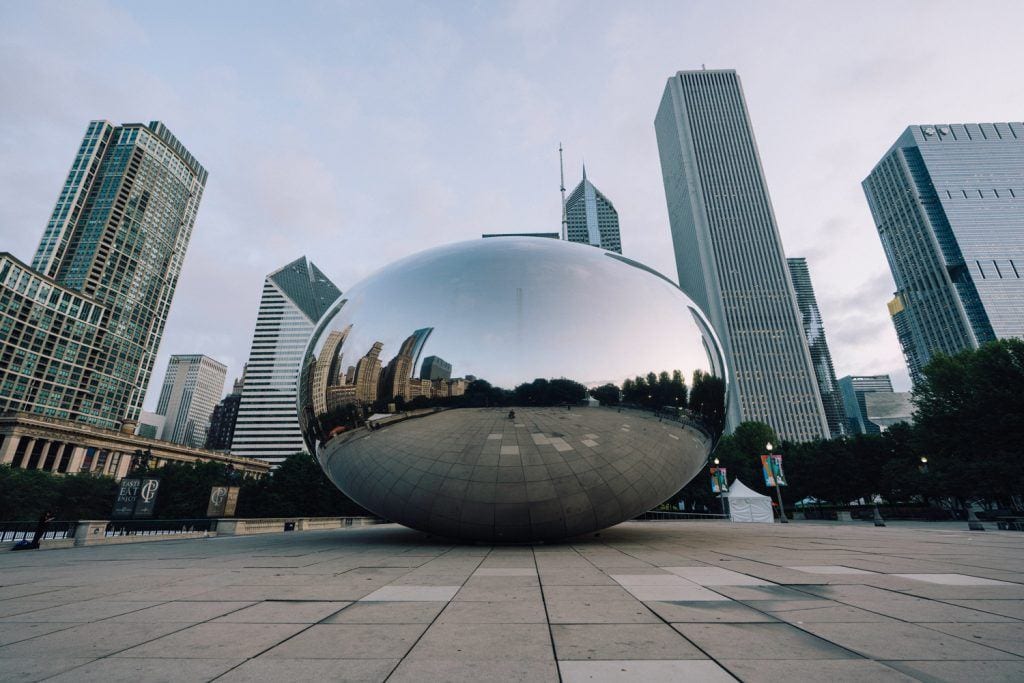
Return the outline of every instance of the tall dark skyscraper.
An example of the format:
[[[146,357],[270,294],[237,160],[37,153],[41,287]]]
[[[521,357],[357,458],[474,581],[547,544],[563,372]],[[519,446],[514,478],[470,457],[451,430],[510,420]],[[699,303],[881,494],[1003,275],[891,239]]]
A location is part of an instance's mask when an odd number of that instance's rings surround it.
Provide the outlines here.
[[[805,257],[796,257],[786,259],[797,300],[797,304],[802,317],[804,333],[808,344],[814,371],[830,432],[833,439],[847,434],[846,422],[841,398],[820,312]]]
[[[6,311],[31,323],[30,327],[0,336],[9,373],[1,376],[3,406],[132,431],[138,419],[208,173],[162,123],[114,125],[105,121],[93,121],[89,125],[28,272],[14,263],[4,274],[21,273],[28,296],[16,299],[20,312]],[[45,289],[47,301],[38,298]]]
[[[862,183],[897,287],[895,302],[889,306],[914,381],[935,352],[951,354],[997,338],[1024,338],[1024,123],[1005,123],[915,125],[907,128]]]
[[[733,70],[681,71],[668,80],[655,124],[680,286],[708,314],[723,344],[732,377],[726,427],[732,430],[740,421],[757,420],[770,424],[784,440],[804,441],[829,436],[829,430],[757,149],[739,78]]]
[[[565,215],[568,241],[588,244],[622,254],[618,214],[611,201],[589,181],[584,166],[582,180],[570,194],[565,205]]]

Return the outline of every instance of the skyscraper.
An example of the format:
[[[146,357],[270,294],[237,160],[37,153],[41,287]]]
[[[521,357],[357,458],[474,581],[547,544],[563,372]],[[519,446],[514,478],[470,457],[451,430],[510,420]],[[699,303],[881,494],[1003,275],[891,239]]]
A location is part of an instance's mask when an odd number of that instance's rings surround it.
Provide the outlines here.
[[[276,464],[293,453],[305,450],[297,415],[297,379],[305,348],[316,323],[327,309],[342,293],[307,257],[301,257],[268,275],[265,279],[231,449],[231,454],[259,458]]]
[[[813,368],[831,436],[837,438],[847,433],[846,422],[841,398],[820,312],[806,261],[803,257],[787,258],[787,263],[803,323],[804,334],[808,344]]]
[[[732,378],[726,425],[731,430],[741,421],[756,420],[770,424],[783,439],[802,441],[828,436],[829,431],[752,130],[739,78],[733,70],[680,71],[668,81],[655,123],[680,287],[708,314],[722,342]]]
[[[232,391],[215,406],[210,417],[210,424],[207,434],[204,448],[212,450],[229,451],[237,419],[246,369],[243,367],[242,377],[236,379],[233,383]]]
[[[588,179],[584,165],[582,181],[571,193],[565,203],[567,240],[587,244],[622,254],[621,246],[618,215],[611,201],[596,188]]]
[[[160,436],[163,440],[199,448],[205,444],[211,415],[222,393],[226,376],[226,366],[206,355],[195,354],[191,355],[172,355],[169,361],[156,412],[166,418]]]
[[[997,338],[1024,337],[1024,123],[914,125],[907,128],[862,183],[896,286],[896,306],[890,309],[912,378],[919,381],[921,369],[936,352],[951,354]]]
[[[19,361],[16,369],[0,379],[6,406],[133,432],[144,398],[208,173],[162,123],[114,125],[105,121],[92,121],[88,127],[30,268],[6,266],[8,272],[20,271],[25,294],[48,291],[48,300],[31,302],[23,297],[7,298],[23,315],[39,323],[14,335],[23,341],[38,333],[43,351],[19,348],[17,341],[0,334],[4,353]],[[54,356],[55,342],[63,351]],[[67,334],[71,343],[60,341]]]
[[[892,394],[893,390],[889,375],[877,375],[873,376],[845,376],[838,380],[849,429],[852,434],[875,434],[880,433],[880,429],[868,419],[868,410],[865,396],[870,393],[880,392]]]

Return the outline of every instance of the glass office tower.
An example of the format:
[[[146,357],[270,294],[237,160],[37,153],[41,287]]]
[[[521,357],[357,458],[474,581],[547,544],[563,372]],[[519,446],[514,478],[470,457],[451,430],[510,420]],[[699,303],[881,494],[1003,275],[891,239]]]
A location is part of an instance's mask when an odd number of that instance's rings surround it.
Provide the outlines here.
[[[916,125],[907,128],[862,183],[897,289],[895,306],[889,306],[913,379],[919,380],[921,369],[936,351],[951,354],[997,338],[1024,337],[1024,123]]]
[[[302,359],[315,324],[327,309],[342,293],[307,257],[301,257],[267,276],[265,280],[231,446],[231,454],[258,458],[277,464],[291,454],[306,450],[299,426],[297,411],[297,381]]]
[[[739,78],[733,70],[681,71],[669,79],[655,121],[655,125],[680,286],[708,314],[723,344],[732,378],[726,428],[733,429],[740,421],[755,420],[770,424],[783,440],[804,441],[828,437],[829,430],[756,146]]]
[[[32,348],[18,375],[3,395],[9,406],[134,432],[207,178],[207,172],[162,123],[114,125],[106,121],[92,121],[88,127],[31,265],[35,275],[25,274],[26,279],[41,278],[39,287],[52,289],[50,302],[36,301],[35,314],[24,308],[24,315],[42,314],[44,308],[52,305],[60,316],[74,308],[81,312],[91,307],[89,323],[103,320],[90,342],[90,355],[59,359],[76,367],[67,371],[53,371],[59,364],[42,363]],[[81,295],[81,303],[58,290]],[[47,317],[40,324],[50,327],[52,320]]]
[[[837,383],[833,364],[828,346],[821,314],[817,302],[806,259],[802,257],[787,258],[790,275],[797,299],[797,304],[802,318],[804,332],[808,345],[814,370],[831,436],[837,438],[847,433],[842,400]]]
[[[570,194],[565,204],[567,241],[587,244],[622,254],[618,214],[611,201],[596,188],[588,179],[584,165],[582,180]]]

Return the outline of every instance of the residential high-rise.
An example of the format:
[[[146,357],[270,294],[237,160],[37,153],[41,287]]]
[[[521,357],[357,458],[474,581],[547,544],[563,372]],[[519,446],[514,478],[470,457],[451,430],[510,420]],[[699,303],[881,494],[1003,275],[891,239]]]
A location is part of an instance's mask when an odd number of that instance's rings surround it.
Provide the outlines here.
[[[240,403],[231,446],[231,454],[259,458],[277,464],[292,453],[306,450],[299,426],[297,410],[297,378],[307,343],[316,323],[342,293],[318,268],[304,256],[267,275],[265,279]]]
[[[913,380],[920,380],[921,369],[936,352],[952,354],[997,338],[1024,337],[1024,122],[909,126],[862,183],[897,289],[894,322]]]
[[[822,317],[817,302],[806,260],[802,257],[787,258],[787,263],[796,297],[798,308],[802,317],[804,334],[809,348],[813,368],[831,436],[837,438],[847,433],[846,421],[841,397],[837,383],[834,368],[826,338]]]
[[[565,205],[566,232],[568,241],[588,244],[622,254],[618,214],[611,201],[596,188],[588,179],[584,165],[582,181],[570,194]]]
[[[889,375],[876,375],[874,376],[849,376],[841,377],[838,381],[850,432],[854,434],[876,434],[880,432],[879,428],[868,419],[868,412],[865,395],[876,392],[894,393]]]
[[[19,349],[18,342],[0,335],[3,354],[19,361],[0,378],[0,393],[8,408],[30,411],[133,432],[142,404],[208,173],[162,123],[114,125],[103,120],[90,123],[34,257],[31,270],[18,266],[24,280],[14,286],[33,296],[46,289],[50,300],[30,302],[8,295],[8,306],[17,304],[32,323],[33,330],[20,329],[15,336],[24,341],[32,335],[52,332],[56,338],[43,341],[41,350]],[[69,333],[70,343],[61,341]]]
[[[164,416],[165,422],[159,438],[167,441],[200,448],[205,444],[211,415],[222,393],[226,376],[227,367],[212,358],[199,354],[185,355],[172,355],[169,361],[157,407],[156,413]]]
[[[732,70],[681,71],[668,80],[655,123],[680,287],[707,313],[723,345],[731,381],[726,423],[731,431],[740,421],[755,420],[770,424],[783,439],[802,441],[829,436],[829,430],[767,189],[738,75]]]

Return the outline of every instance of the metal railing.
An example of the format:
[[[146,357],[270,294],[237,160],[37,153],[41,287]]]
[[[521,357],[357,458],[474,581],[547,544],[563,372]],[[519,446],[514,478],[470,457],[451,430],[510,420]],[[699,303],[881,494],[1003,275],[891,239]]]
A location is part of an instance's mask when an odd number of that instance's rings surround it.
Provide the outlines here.
[[[113,520],[107,523],[105,537],[119,536],[140,535],[146,536],[155,535],[176,535],[194,533],[208,532],[215,527],[217,520],[206,518],[198,519],[143,520]]]
[[[25,540],[32,541],[39,522],[32,521],[7,521],[0,523],[0,542],[15,542]],[[73,538],[77,522],[73,521],[52,521],[46,524],[45,534],[41,538],[45,540],[57,540]]]
[[[683,520],[724,520],[729,519],[727,515],[719,514],[686,512],[680,511],[667,511],[651,510],[633,518],[633,521],[660,521]]]

